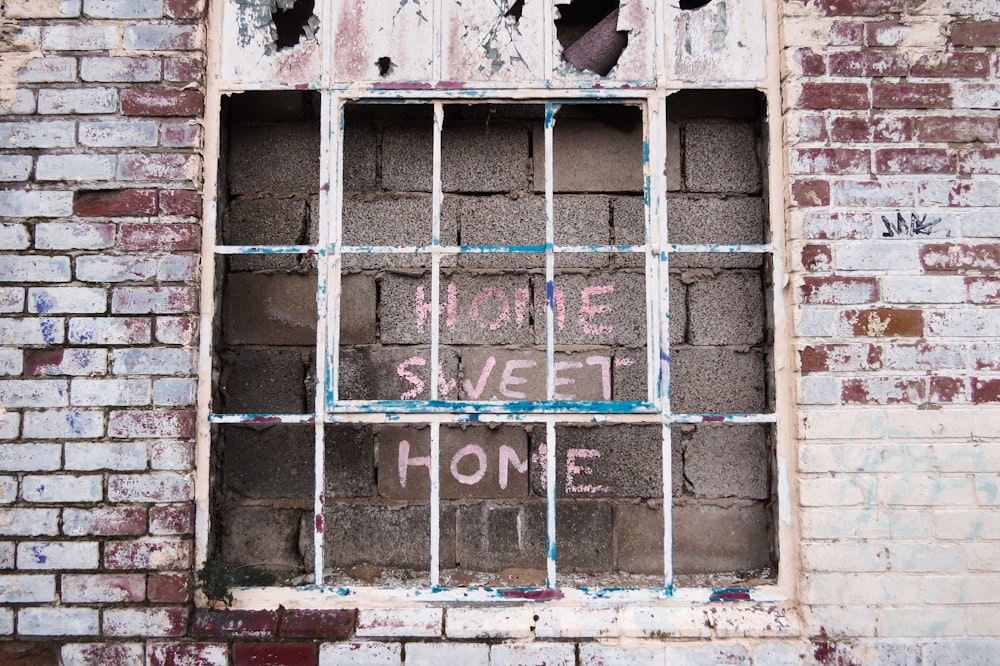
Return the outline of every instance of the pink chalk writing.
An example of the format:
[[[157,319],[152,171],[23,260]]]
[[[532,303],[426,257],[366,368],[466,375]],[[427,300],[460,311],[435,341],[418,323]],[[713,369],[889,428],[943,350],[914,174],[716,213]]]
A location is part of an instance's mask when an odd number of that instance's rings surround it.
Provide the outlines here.
[[[605,325],[596,325],[592,322],[594,315],[610,313],[612,305],[608,304],[591,305],[591,298],[595,296],[613,293],[614,289],[613,285],[603,285],[601,286],[589,286],[584,288],[581,293],[581,306],[579,312],[579,321],[584,333],[591,335],[596,335],[613,332],[613,326]]]
[[[429,456],[423,456],[410,458],[409,454],[410,448],[410,442],[406,440],[400,440],[398,448],[398,475],[400,487],[406,488],[408,472],[409,467],[421,466],[426,468],[430,474],[431,461]]]
[[[409,370],[409,366],[427,366],[427,360],[421,357],[415,356],[402,361],[397,367],[397,374],[412,385],[411,389],[401,394],[399,399],[406,400],[415,399],[425,391],[426,382]],[[443,367],[439,362],[438,367],[438,378],[439,394],[443,397],[447,397],[452,390],[457,386],[457,379],[448,380],[444,374]]]
[[[502,395],[509,398],[518,399],[525,399],[525,393],[520,391],[513,391],[509,387],[527,383],[529,381],[525,377],[515,376],[514,371],[521,368],[531,368],[537,365],[537,361],[527,360],[511,359],[506,362],[500,383],[499,390]]]
[[[450,466],[450,471],[453,477],[460,483],[466,485],[473,485],[482,480],[486,473],[487,465],[487,459],[486,454],[482,447],[474,444],[469,444],[462,448],[453,456]],[[465,474],[460,472],[458,466],[462,459],[471,455],[476,456],[478,463],[478,467],[477,471],[471,474]]]
[[[576,459],[597,459],[601,457],[601,452],[594,449],[568,449],[567,454],[565,488],[567,493],[586,493],[590,494],[610,492],[610,487],[603,485],[576,484],[576,477],[580,475],[592,475],[592,469],[588,466],[580,466],[576,464]]]
[[[476,444],[468,444],[456,452],[452,457],[449,464],[449,472],[458,483],[465,485],[475,485],[481,482],[486,476],[489,466],[487,453],[483,446]],[[506,489],[509,482],[511,468],[522,475],[528,472],[528,460],[521,461],[515,449],[505,445],[500,445],[498,453],[498,462],[499,466],[498,481],[500,489]],[[410,457],[411,443],[406,439],[399,441],[397,461],[399,486],[405,488],[409,479],[409,468],[414,467],[424,467],[430,472],[430,456]],[[461,472],[460,467],[463,460],[472,457],[476,459],[476,470],[470,473]]]
[[[457,313],[457,286],[453,283],[448,283],[446,290],[446,299],[444,304],[439,304],[439,312],[445,315],[445,326],[450,330],[454,330]],[[427,319],[431,312],[432,307],[430,302],[426,300],[424,286],[415,287],[415,304],[416,326],[418,332],[423,333]]]
[[[480,321],[480,307],[491,297],[498,299],[500,303],[500,308],[499,312],[494,320],[486,323],[486,324],[491,331],[495,331],[501,327],[501,325],[509,319],[510,305],[503,290],[490,287],[482,289],[473,300],[470,309],[470,316],[473,321]]]

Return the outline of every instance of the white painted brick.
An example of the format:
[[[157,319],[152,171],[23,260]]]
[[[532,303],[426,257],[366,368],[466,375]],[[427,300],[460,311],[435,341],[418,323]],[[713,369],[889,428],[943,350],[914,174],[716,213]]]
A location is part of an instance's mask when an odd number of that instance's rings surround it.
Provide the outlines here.
[[[34,362],[33,374],[39,376],[68,375],[75,376],[102,375],[106,373],[107,366],[108,350],[103,349],[60,348],[49,359],[38,360]]]
[[[798,319],[796,329],[798,335],[805,337],[816,337],[823,338],[838,335],[838,326],[840,314],[837,310],[813,308],[800,308],[797,314]]]
[[[147,319],[125,318],[74,318],[69,321],[69,342],[76,344],[111,345],[122,344],[141,344],[149,342],[151,337],[150,324]]]
[[[399,666],[402,662],[402,647],[400,643],[394,643],[367,641],[347,641],[349,642],[325,643],[320,644],[319,661],[319,666]]]
[[[652,647],[624,647],[594,643],[581,643],[579,647],[579,666],[662,666],[666,663],[665,650],[662,646]],[[409,656],[409,645],[407,651]]]
[[[11,476],[0,476],[0,503],[5,504],[9,504],[15,501],[17,497],[18,481],[17,477]]]
[[[968,570],[974,572],[1000,572],[1000,541],[982,541],[977,543],[972,543],[962,544],[965,554],[965,560]]]
[[[890,538],[895,539],[920,540],[928,541],[931,537],[933,532],[932,511],[924,509],[889,509],[883,512],[888,516],[890,523]]]
[[[46,50],[61,51],[110,50],[118,46],[118,36],[117,29],[113,26],[105,26],[76,24],[71,26],[67,25],[47,26],[42,30],[42,48]]]
[[[118,314],[181,313],[193,310],[193,295],[189,287],[115,287],[112,294],[112,312]]]
[[[28,26],[23,24],[16,28],[13,35],[9,38],[10,51],[35,52],[40,51],[41,28],[37,26]]]
[[[859,270],[863,271],[884,270],[916,270],[920,269],[919,252],[919,245],[914,243],[904,243],[878,244],[870,241],[841,243],[837,245],[834,252],[834,269],[848,271]]]
[[[803,410],[801,429],[802,436],[811,439],[880,439],[884,436],[886,425],[886,415],[879,411],[869,410]]]
[[[951,505],[975,505],[975,494],[972,482],[968,477],[947,477],[924,475],[901,474],[881,476],[878,482],[878,492],[881,502],[892,505],[938,506]]]
[[[148,279],[156,274],[158,261],[152,257],[120,256],[83,256],[76,259],[76,273],[79,280],[91,282],[102,282],[139,281]]]
[[[183,25],[148,25],[135,25],[126,27],[123,36],[123,44],[126,49],[142,51],[152,51],[186,49],[197,46],[201,42],[200,33],[195,26]]]
[[[892,570],[896,572],[925,573],[956,573],[964,570],[963,550],[957,546],[905,543],[891,543],[889,547],[890,558]]]
[[[889,522],[885,515],[873,508],[859,509],[842,509],[814,509],[803,511],[801,520],[802,536],[808,539],[885,539],[889,534]]]
[[[876,543],[806,543],[802,545],[803,563],[805,569],[814,571],[837,572],[866,572],[887,571],[889,562],[889,554],[886,546]]]
[[[70,265],[68,257],[28,256],[20,256],[6,255],[0,257],[0,281],[27,282],[64,282],[70,280]]]
[[[45,314],[52,313],[101,313],[107,310],[107,293],[105,289],[97,288],[69,287],[51,287],[47,288],[31,288],[28,292],[28,312]]]
[[[69,148],[75,146],[75,123],[67,121],[51,121],[49,122],[0,122],[0,148],[14,149],[19,148]]]
[[[152,637],[177,635],[177,609],[171,608],[113,608],[104,611],[103,622],[103,633],[108,636],[123,636]]]
[[[0,635],[9,635],[13,634],[14,628],[14,615],[13,610],[6,608],[4,609],[0,609]]]
[[[0,414],[0,440],[9,440],[18,439],[20,434],[20,413],[10,413],[3,410]]]
[[[146,588],[146,578],[144,574],[94,574],[74,575],[70,574],[61,576],[61,598],[62,602],[79,603],[108,603],[141,601],[145,598]]]
[[[60,665],[65,666],[121,666],[145,663],[143,659],[143,645],[137,643],[103,642],[93,643],[65,644],[60,648]],[[199,666],[210,666],[207,664],[199,664]]]
[[[55,601],[55,577],[51,575],[26,575],[0,575],[0,602],[7,603],[40,603]]]
[[[102,500],[102,477],[98,475],[50,475],[40,476],[26,475],[22,481],[22,498],[28,502],[59,503],[88,502],[95,502]]]
[[[822,476],[824,477],[806,476],[799,480],[800,500],[803,506],[846,506],[869,505],[875,501],[875,480],[873,476],[863,475],[842,474],[834,477]]]
[[[21,350],[17,349],[0,349],[0,376],[20,375],[23,370],[23,354]]]
[[[26,227],[20,224],[2,224],[0,227],[0,249],[9,250],[16,250],[25,249],[30,246],[30,239]]]
[[[5,0],[4,5],[6,15],[11,18],[24,18],[28,19],[43,18],[70,18],[79,16],[81,0],[57,0],[50,2],[39,2],[35,0]]]
[[[77,542],[30,542],[18,544],[17,551],[17,568],[24,570],[41,570],[58,569],[62,570],[85,569],[96,569],[99,561],[98,548],[98,542]]]
[[[31,439],[64,439],[95,438],[104,435],[104,413],[97,411],[71,410],[51,410],[42,412],[26,411],[23,416],[23,437]]]
[[[74,81],[76,77],[76,59],[71,57],[36,57],[28,60],[18,71],[18,80],[22,83],[36,83],[67,82]]]
[[[64,445],[65,469],[87,471],[105,469],[123,471],[142,470],[146,468],[147,458],[147,448],[145,444],[137,442],[117,443],[108,443],[98,442],[92,443],[68,442]]]
[[[85,88],[83,89],[56,89],[40,90],[37,99],[38,114],[96,114],[115,113],[118,109],[118,91],[113,88]]]
[[[722,643],[709,645],[687,644],[669,644],[664,647],[666,663],[672,666],[703,666],[707,664],[723,664],[735,666],[751,666],[748,650],[743,645]]]
[[[83,11],[85,16],[93,18],[116,19],[141,19],[158,18],[163,15],[163,5],[162,0],[84,0]]]
[[[977,503],[981,506],[995,506],[1000,505],[1000,474],[976,474],[974,477],[975,490]]]
[[[576,661],[574,646],[568,643],[530,643],[526,644],[500,644],[491,646],[491,666],[517,666],[527,664],[543,664],[547,666],[575,666]]]
[[[939,664],[951,666],[980,666],[992,663],[1000,651],[1000,641],[994,634],[988,638],[980,639],[961,638],[951,641],[933,641],[924,645],[924,664]],[[970,609],[970,615],[985,614],[990,609]],[[993,624],[993,634],[997,625]]]
[[[147,379],[77,379],[72,382],[70,402],[75,406],[131,406],[148,405],[151,401],[151,382]]]
[[[14,97],[9,109],[0,103],[0,117],[7,115],[29,115],[34,113],[36,105],[34,91],[23,88],[19,88],[14,91]]]
[[[956,188],[951,204],[955,206],[972,206],[993,207],[1000,206],[1000,190],[997,186],[996,181],[983,179],[964,182]]]
[[[41,191],[0,191],[0,215],[9,217],[18,218],[46,217],[50,218],[67,216],[72,214],[72,200],[73,196],[71,192]]]
[[[974,541],[986,538],[990,539],[1000,533],[1000,512],[988,507],[977,510],[961,510],[957,511],[943,510],[936,512],[934,516],[934,535],[940,539],[951,540]]]
[[[941,276],[888,276],[880,278],[880,286],[883,301],[887,303],[962,303],[965,299],[965,283],[963,277]]]
[[[193,462],[193,447],[190,442],[180,441],[158,440],[149,443],[151,469],[183,471],[190,469]],[[438,626],[438,633],[440,630],[440,612],[437,616]]]
[[[7,570],[14,568],[15,554],[15,544],[12,542],[6,542],[0,541],[0,569]]]
[[[184,349],[152,348],[113,350],[112,355],[112,373],[120,375],[143,374],[141,375],[189,375],[194,372],[195,364],[194,351]]]
[[[25,297],[25,290],[20,287],[0,287],[0,313],[20,313],[24,311]]]
[[[952,85],[952,100],[955,108],[986,109],[1000,109],[1000,84],[994,83],[979,83],[957,82]]]
[[[176,666],[229,666],[229,647],[224,644],[200,643],[169,643],[149,642],[149,649],[150,661],[155,664],[172,664]],[[321,644],[321,650],[329,645],[330,644]]]
[[[161,343],[188,346],[196,342],[198,330],[198,319],[191,316],[161,316],[156,319],[155,335],[157,341]]]
[[[839,382],[836,378],[827,376],[805,375],[799,381],[800,404],[809,405],[836,405],[840,404],[841,391]]]
[[[466,643],[446,643],[442,642],[428,643],[409,642],[406,647],[406,661],[418,664],[461,664],[465,666],[489,666],[489,645],[484,643],[480,644]]]
[[[831,189],[832,202],[838,206],[848,206],[889,208],[895,206],[902,206],[918,208],[944,206],[949,205],[952,188],[950,181],[940,180],[923,180],[918,178],[898,179],[881,178],[876,182],[864,182],[840,180],[833,183]]]
[[[190,256],[171,255],[163,258],[159,261],[157,269],[157,277],[160,282],[179,282],[192,280],[196,277],[199,264],[198,258],[194,256]]]
[[[903,605],[924,603],[924,591],[911,574],[873,573],[847,574],[832,573],[828,574],[810,574],[806,576],[802,594],[806,604],[828,604],[852,606],[878,605],[891,598],[895,604]]]
[[[17,619],[18,633],[22,635],[37,636],[67,636],[71,635],[84,636],[96,635],[99,630],[99,615],[97,609],[83,608],[27,608],[19,610]]]
[[[0,533],[9,536],[48,536],[59,533],[59,509],[0,509]]]
[[[41,180],[92,181],[108,180],[114,178],[117,162],[115,156],[105,155],[43,155],[37,158],[35,171],[36,179]]]
[[[901,608],[885,607],[879,610],[879,621],[880,635],[888,638],[903,637],[918,637],[923,638],[943,636],[960,636],[965,634],[965,624],[963,615],[947,608],[933,608],[921,605],[913,608]]]
[[[143,121],[103,121],[101,122],[81,122],[79,128],[79,140],[81,145],[93,147],[152,147],[157,145],[157,126],[155,122]]]
[[[68,396],[67,383],[63,380],[6,380],[0,382],[0,403],[8,408],[25,407],[60,407],[68,405]]]
[[[61,250],[66,249],[102,249],[109,248],[114,245],[116,229],[114,224],[109,223],[101,224],[75,223],[38,223],[35,228],[35,245],[37,249]],[[79,257],[77,263],[84,257]]]
[[[0,471],[48,471],[60,469],[62,448],[60,444],[46,444],[18,443],[16,444],[0,444]]]
[[[160,406],[190,406],[195,404],[197,387],[196,381],[192,379],[158,379],[153,384],[153,404]]]
[[[33,161],[32,157],[25,155],[2,155],[0,158],[0,181],[10,182],[26,180],[31,171]]]
[[[621,633],[627,637],[654,638],[680,637],[691,638],[709,638],[711,633],[705,608],[676,606],[678,607],[642,607],[636,608],[626,607],[621,610]]]
[[[1000,217],[992,212],[970,212],[962,216],[962,235],[971,238],[987,238],[1000,237]]]
[[[928,337],[938,336],[947,337],[985,337],[993,335],[995,331],[1000,330],[1000,310],[976,309],[955,309],[937,312],[931,312],[925,315],[925,330]]]
[[[360,637],[441,637],[443,613],[441,608],[421,608],[419,609],[361,609],[359,613],[356,635]]]
[[[151,58],[140,58],[124,56],[105,57],[82,57],[80,64],[80,77],[83,81],[104,82],[145,82],[156,81],[160,79],[160,64],[158,60]]]
[[[814,645],[802,643],[769,642],[760,644],[753,648],[752,655],[752,661],[755,666],[801,666],[803,662],[803,655],[815,651]]]
[[[153,473],[120,475],[110,475],[108,485],[108,500],[112,502],[176,502],[187,501],[193,498],[193,486],[188,475],[170,472],[157,472]]]
[[[993,407],[979,406],[975,409],[910,410],[888,411],[884,431],[890,438],[903,439],[913,438],[962,439],[1000,436],[1000,412]]]
[[[816,636],[824,634],[834,637],[843,636],[874,636],[877,632],[877,616],[875,608],[870,608],[854,606],[848,607],[836,605],[803,606],[803,620],[805,629],[808,635]]]
[[[525,638],[531,636],[532,631],[534,611],[530,606],[515,607],[502,606],[490,608],[448,608],[446,617],[447,637],[457,639]]]

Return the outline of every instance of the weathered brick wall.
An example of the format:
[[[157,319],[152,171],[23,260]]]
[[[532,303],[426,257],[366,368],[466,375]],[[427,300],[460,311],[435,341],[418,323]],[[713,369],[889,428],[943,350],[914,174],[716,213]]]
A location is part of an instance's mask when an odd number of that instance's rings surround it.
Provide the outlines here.
[[[0,662],[90,664],[398,663],[496,663],[894,663],[990,663],[998,647],[1000,568],[1000,408],[998,284],[1000,217],[998,146],[1000,4],[995,0],[781,0],[785,125],[771,118],[771,139],[783,141],[787,172],[788,214],[788,313],[794,320],[794,369],[797,432],[790,506],[799,538],[784,551],[798,577],[797,601],[775,615],[763,605],[714,603],[653,608],[594,606],[582,610],[541,603],[494,608],[430,607],[355,611],[347,598],[340,611],[248,610],[206,612],[192,605],[193,445],[201,157],[203,5],[192,0],[5,0],[0,47],[0,282],[0,403]],[[308,187],[276,214],[292,240],[307,239],[315,210]],[[269,520],[291,531],[308,510],[307,501],[283,504]],[[241,374],[235,349],[227,381],[245,382],[251,400],[259,377]],[[261,362],[279,364],[290,354],[284,349],[255,351]],[[268,373],[293,384],[306,381],[308,358],[291,375]],[[263,195],[230,211],[257,218]],[[260,520],[253,502],[239,499],[247,524]],[[685,286],[710,293],[719,276]],[[299,359],[312,338],[288,345]],[[297,551],[273,555],[298,568]],[[242,479],[244,490],[267,480]]]

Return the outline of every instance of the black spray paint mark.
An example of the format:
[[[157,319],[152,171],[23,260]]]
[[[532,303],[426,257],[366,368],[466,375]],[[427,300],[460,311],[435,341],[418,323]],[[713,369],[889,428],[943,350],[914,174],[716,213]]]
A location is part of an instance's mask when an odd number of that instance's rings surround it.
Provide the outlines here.
[[[911,213],[910,220],[908,224],[902,213],[897,212],[896,219],[894,223],[889,220],[885,215],[881,216],[881,220],[886,230],[882,235],[884,237],[909,237],[921,235],[930,235],[934,227],[942,221],[940,217],[933,218],[928,221],[926,213],[922,217],[918,217],[916,213]]]

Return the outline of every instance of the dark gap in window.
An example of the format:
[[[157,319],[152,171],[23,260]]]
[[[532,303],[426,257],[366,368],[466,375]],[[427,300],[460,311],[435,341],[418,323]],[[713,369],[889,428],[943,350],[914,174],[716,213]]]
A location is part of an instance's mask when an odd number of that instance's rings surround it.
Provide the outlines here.
[[[680,0],[679,7],[683,10],[692,10],[701,8],[708,4],[712,0]]]
[[[505,16],[513,18],[515,22],[519,21],[522,17],[525,0],[515,0],[506,11]]]
[[[272,18],[276,33],[275,41],[276,47],[279,50],[293,47],[298,44],[302,36],[310,36],[313,30],[310,24],[310,20],[313,15],[315,0],[297,0],[289,6],[283,7],[279,6],[273,13]]]
[[[558,40],[563,47],[563,59],[578,69],[591,71],[601,76],[606,76],[617,63],[628,42],[627,32],[617,30],[619,4],[618,0],[576,0],[567,4],[558,6],[560,16],[555,22]]]

